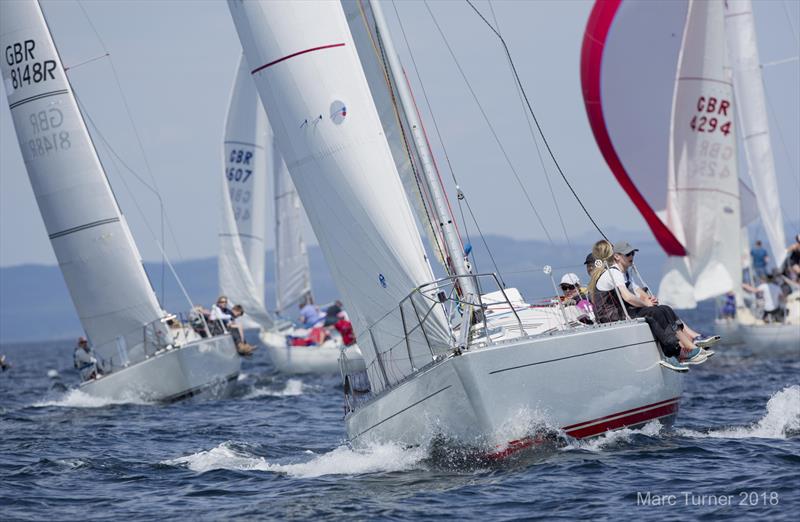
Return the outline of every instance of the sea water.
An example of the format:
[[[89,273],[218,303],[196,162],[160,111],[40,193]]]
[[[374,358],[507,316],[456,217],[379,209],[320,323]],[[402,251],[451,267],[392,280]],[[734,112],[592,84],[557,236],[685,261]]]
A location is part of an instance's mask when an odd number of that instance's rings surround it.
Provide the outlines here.
[[[337,377],[284,377],[275,374],[263,350],[245,363],[233,397],[217,401],[189,401],[166,405],[103,401],[68,388],[79,378],[71,367],[70,341],[0,346],[14,367],[0,375],[0,520],[173,519],[425,519],[616,518],[793,519],[800,510],[800,352],[768,357],[743,348],[718,347],[716,357],[689,372],[677,422],[671,430],[654,421],[638,430],[627,429],[584,441],[562,436],[501,463],[488,463],[443,443],[408,449],[390,443],[356,451],[345,444],[342,389]]]

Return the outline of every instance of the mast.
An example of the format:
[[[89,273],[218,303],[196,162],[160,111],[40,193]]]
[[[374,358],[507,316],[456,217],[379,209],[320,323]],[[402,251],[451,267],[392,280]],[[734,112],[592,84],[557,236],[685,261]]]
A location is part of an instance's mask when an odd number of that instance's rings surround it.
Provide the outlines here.
[[[397,79],[395,83],[404,114],[411,127],[412,135],[420,160],[427,188],[430,194],[436,220],[444,238],[447,252],[453,272],[460,276],[470,276],[471,272],[467,266],[461,242],[433,161],[433,157],[414,103],[413,98],[405,78],[404,72],[390,35],[379,1],[369,0],[378,30],[378,36],[384,49],[392,74]],[[471,304],[478,295],[474,279],[470,277],[462,277],[458,281],[466,301]]]

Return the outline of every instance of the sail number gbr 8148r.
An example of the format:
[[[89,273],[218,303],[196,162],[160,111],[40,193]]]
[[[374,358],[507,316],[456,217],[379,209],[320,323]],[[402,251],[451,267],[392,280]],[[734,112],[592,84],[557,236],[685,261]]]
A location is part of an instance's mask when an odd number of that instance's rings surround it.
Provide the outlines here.
[[[56,61],[51,59],[40,61],[36,61],[34,50],[36,45],[34,40],[30,39],[23,42],[16,42],[7,46],[5,50],[5,58],[9,67],[11,83],[12,88],[16,90],[24,85],[29,85],[55,79],[54,72],[57,66]]]
[[[707,97],[701,95],[698,99],[696,107],[697,114],[693,116],[690,122],[690,127],[694,132],[708,133],[719,132],[726,136],[731,132],[731,121],[728,113],[731,106],[730,101],[711,96]]]

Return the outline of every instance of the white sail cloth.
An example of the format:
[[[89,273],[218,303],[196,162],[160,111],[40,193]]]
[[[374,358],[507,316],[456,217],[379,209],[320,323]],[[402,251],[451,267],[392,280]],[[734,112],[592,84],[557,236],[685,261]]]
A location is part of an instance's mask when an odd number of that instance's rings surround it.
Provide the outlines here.
[[[230,101],[225,130],[223,149],[222,205],[220,239],[220,251],[218,259],[219,284],[222,294],[227,295],[230,301],[243,307],[247,317],[263,328],[270,328],[274,322],[266,310],[264,301],[265,251],[264,239],[266,223],[265,219],[267,171],[267,133],[268,123],[243,55],[239,63]]]
[[[727,41],[730,54],[739,120],[741,124],[740,133],[743,141],[748,171],[756,196],[764,230],[768,238],[773,259],[778,267],[782,264],[786,255],[785,234],[773,154],[771,146],[764,88],[759,58],[751,0],[725,0],[725,20]]]
[[[5,50],[1,68],[8,101],[29,178],[58,262],[83,327],[98,354],[115,365],[122,363],[117,355],[117,345],[128,347],[130,361],[135,361],[147,334],[144,326],[155,321],[156,330],[149,329],[150,335],[163,331],[158,321],[163,315],[141,263],[141,258],[112,192],[79,110],[38,2],[1,2],[0,7],[0,46]]]
[[[374,390],[379,391],[390,380],[383,377],[393,371],[405,373],[408,357],[393,359],[393,349],[405,351],[404,330],[398,307],[402,299],[419,285],[434,278],[378,116],[342,7],[338,2],[282,1],[247,2],[229,0],[229,7],[262,100],[270,118],[277,141],[338,288],[349,307]],[[419,357],[450,349],[449,329],[438,306],[426,318],[428,344],[419,333],[410,340],[408,350]],[[431,302],[416,293],[413,302],[424,315]]]
[[[692,1],[689,5],[678,66],[673,104],[669,161],[667,224],[687,251],[687,257],[670,257],[659,291],[660,299],[666,304],[680,308],[694,308],[697,301],[721,295],[739,286],[741,271],[738,254],[739,248],[740,211],[732,87],[725,74],[725,56],[723,6],[721,1]]]
[[[303,238],[303,208],[282,156],[276,145],[272,129],[268,125],[268,147],[271,152],[275,207],[275,265],[276,269],[275,284],[276,308],[279,314],[287,315],[292,312],[291,307],[295,307],[311,294],[311,282],[309,261],[305,242]]]

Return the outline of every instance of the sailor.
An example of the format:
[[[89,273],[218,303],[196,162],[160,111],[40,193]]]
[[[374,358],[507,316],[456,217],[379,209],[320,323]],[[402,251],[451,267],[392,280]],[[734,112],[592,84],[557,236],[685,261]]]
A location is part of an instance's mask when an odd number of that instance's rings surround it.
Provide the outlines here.
[[[320,311],[319,307],[315,305],[312,298],[308,297],[306,301],[299,304],[300,312],[299,322],[301,327],[307,328],[311,328],[324,319],[325,315]]]
[[[595,261],[596,261],[592,253],[591,252],[586,256],[584,264],[586,268],[587,272],[587,276],[588,275],[590,279],[595,268]]]
[[[568,273],[561,277],[560,288],[563,294],[561,298],[564,305],[575,305],[579,310],[585,314],[582,318],[578,318],[582,322],[587,322],[584,318],[592,315],[592,308],[591,304],[587,298],[587,289],[581,286],[578,276],[574,273]],[[589,317],[588,324],[593,323]]]
[[[217,335],[221,334],[228,329],[229,324],[233,318],[233,313],[228,307],[228,298],[223,295],[218,297],[216,303],[211,308],[209,319],[211,322],[212,335]]]
[[[761,297],[763,304],[763,314],[762,318],[764,322],[783,322],[784,316],[783,302],[784,298],[781,288],[775,283],[774,276],[762,276],[762,282],[755,288],[750,285],[745,284],[741,285],[744,290],[754,293]]]
[[[708,353],[696,346],[693,337],[694,331],[690,329],[678,318],[670,307],[658,304],[657,298],[648,294],[631,280],[627,270],[632,266],[635,253],[639,251],[626,242],[619,242],[612,246],[607,240],[597,241],[593,249],[593,256],[609,267],[602,266],[595,269],[589,287],[589,291],[593,301],[595,313],[599,322],[607,322],[625,319],[626,312],[632,318],[642,317],[646,319],[654,335],[658,340],[667,359],[663,363],[666,367],[678,371],[685,371],[689,368],[680,363],[699,364],[707,359]]]
[[[88,343],[86,337],[81,336],[78,339],[74,352],[74,366],[79,372],[82,380],[85,381],[99,377],[99,372],[97,368],[97,361]]]
[[[768,252],[763,247],[762,243],[759,239],[754,245],[750,252],[752,260],[752,265],[755,276],[759,279],[767,275],[767,266],[769,259]]]

